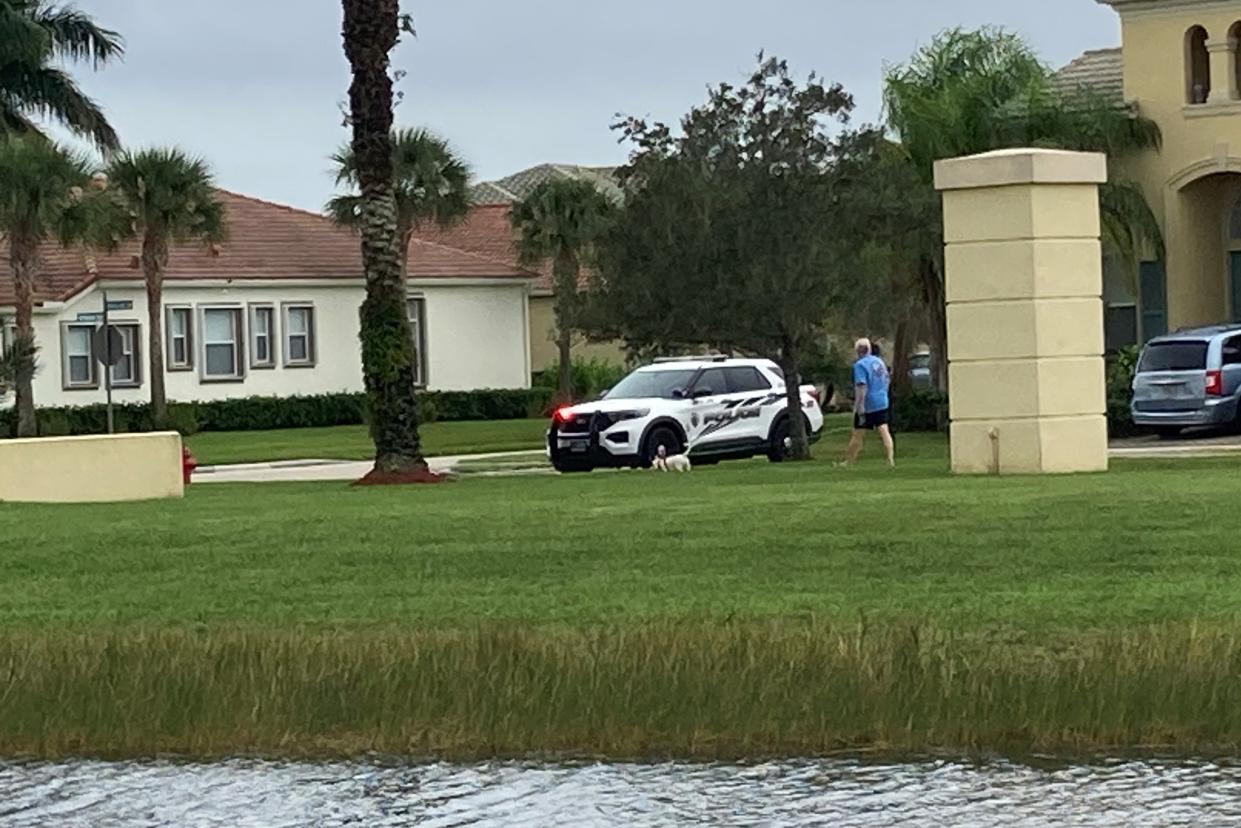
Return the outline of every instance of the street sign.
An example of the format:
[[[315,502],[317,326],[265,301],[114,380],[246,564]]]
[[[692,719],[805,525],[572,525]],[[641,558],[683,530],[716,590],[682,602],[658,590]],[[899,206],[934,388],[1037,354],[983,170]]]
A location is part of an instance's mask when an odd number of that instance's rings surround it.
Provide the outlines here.
[[[97,323],[102,321],[104,316],[103,312],[89,312],[85,313],[77,313],[76,322],[93,323]]]
[[[115,311],[132,310],[133,306],[133,300],[110,300],[106,302],[106,307],[108,311]]]
[[[92,343],[95,356],[100,363],[106,366],[114,366],[122,360],[123,341],[120,332],[112,324],[95,329],[92,339]]]

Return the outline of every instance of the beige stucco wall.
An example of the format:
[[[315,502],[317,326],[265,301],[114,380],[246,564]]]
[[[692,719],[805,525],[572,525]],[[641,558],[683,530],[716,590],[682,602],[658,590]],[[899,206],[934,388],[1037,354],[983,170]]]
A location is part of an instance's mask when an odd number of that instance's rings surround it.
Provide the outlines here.
[[[529,308],[530,332],[529,336],[532,371],[540,371],[551,367],[558,362],[558,351],[555,339],[556,326],[553,297],[544,295],[530,296]],[[604,361],[619,365],[624,364],[626,359],[624,350],[620,343],[590,343],[578,337],[573,342],[573,352],[575,359]]]
[[[1124,0],[1115,4],[1122,15],[1126,100],[1137,104],[1142,114],[1159,124],[1164,138],[1161,152],[1149,152],[1122,165],[1121,173],[1140,182],[1164,229],[1167,249],[1168,329],[1222,321],[1230,314],[1227,265],[1226,218],[1241,191],[1241,97],[1224,68],[1229,65],[1228,40],[1231,28],[1241,19],[1241,2],[1206,0],[1199,2],[1139,2]],[[1206,28],[1213,53],[1212,102],[1204,105],[1188,105],[1186,34],[1196,24]]]
[[[1106,470],[1108,465],[1098,184],[1106,179],[1106,160],[1102,155],[1035,150],[1012,150],[938,163],[935,183],[944,194],[946,282],[952,466],[956,473],[1056,473]]]
[[[166,433],[0,440],[0,501],[73,503],[141,500],[183,496],[181,436],[172,432]]]

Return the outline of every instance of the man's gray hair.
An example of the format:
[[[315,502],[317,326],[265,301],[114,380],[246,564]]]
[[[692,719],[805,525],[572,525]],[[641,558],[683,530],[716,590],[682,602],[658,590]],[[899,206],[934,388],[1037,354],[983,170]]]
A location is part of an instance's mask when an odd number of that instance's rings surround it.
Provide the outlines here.
[[[855,344],[856,353],[860,356],[868,356],[872,351],[872,343],[868,338],[862,337],[857,340]]]

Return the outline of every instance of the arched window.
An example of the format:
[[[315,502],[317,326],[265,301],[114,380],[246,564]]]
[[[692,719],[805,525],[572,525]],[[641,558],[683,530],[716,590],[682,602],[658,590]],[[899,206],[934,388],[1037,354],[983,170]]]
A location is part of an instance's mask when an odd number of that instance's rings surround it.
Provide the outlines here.
[[[1228,231],[1230,243],[1233,248],[1241,247],[1241,196],[1234,203],[1229,218]]]
[[[1241,60],[1238,56],[1238,43],[1241,42],[1241,20],[1232,26],[1229,31],[1229,43],[1232,54],[1232,61],[1234,77],[1233,81],[1233,94],[1234,98],[1241,94]]]
[[[1208,34],[1203,26],[1194,26],[1186,33],[1186,54],[1187,100],[1189,104],[1204,104],[1208,101],[1211,89],[1210,58],[1207,48]]]

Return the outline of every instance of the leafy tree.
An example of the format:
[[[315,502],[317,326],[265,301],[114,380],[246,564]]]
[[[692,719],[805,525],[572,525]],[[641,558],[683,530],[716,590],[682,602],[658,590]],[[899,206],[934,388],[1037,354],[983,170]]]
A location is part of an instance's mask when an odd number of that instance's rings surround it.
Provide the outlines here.
[[[1113,162],[1133,152],[1159,147],[1160,133],[1156,124],[1085,89],[1063,90],[1056,87],[1052,72],[1018,35],[986,27],[977,31],[953,30],[942,33],[904,65],[893,67],[887,73],[884,96],[888,120],[918,178],[923,192],[916,197],[925,200],[933,185],[933,164],[938,160],[999,149],[1029,146],[1105,152]],[[1110,183],[1102,188],[1100,201],[1105,243],[1131,262],[1142,247],[1162,249],[1162,238],[1157,223],[1138,186],[1120,177],[1114,165]],[[930,320],[932,347],[944,382],[943,361],[946,351],[941,225],[938,212],[926,216],[925,244],[918,259],[918,280]]]
[[[225,206],[217,199],[212,173],[206,161],[188,156],[178,148],[158,148],[124,153],[113,160],[108,169],[108,181],[120,212],[122,235],[141,239],[141,261],[148,303],[148,347],[153,421],[162,428],[167,424],[167,403],[165,389],[162,289],[171,245],[197,242],[208,244],[224,239],[226,232]]]
[[[537,186],[525,200],[515,205],[511,213],[511,220],[518,237],[515,243],[519,260],[524,266],[537,266],[549,260],[552,265],[559,368],[558,392],[560,399],[569,400],[573,394],[572,336],[581,323],[581,304],[580,285],[583,265],[593,259],[595,245],[607,228],[613,209],[612,203],[591,183],[577,179],[551,179]]]
[[[89,16],[68,5],[58,6],[44,0],[0,0],[0,135],[39,132],[33,118],[46,116],[78,134],[89,137],[102,149],[109,150],[119,147],[118,137],[97,103],[85,94],[60,64],[67,62],[89,62],[96,68],[123,55],[124,45],[120,35],[99,25]]]
[[[871,146],[848,133],[833,139],[832,124],[845,122],[853,99],[838,85],[827,85],[812,74],[804,84],[794,80],[785,61],[760,57],[758,68],[741,88],[724,83],[711,91],[708,102],[685,115],[676,134],[668,125],[630,118],[617,126],[636,149],[622,176],[626,192],[626,207],[602,245],[597,293],[596,334],[621,336],[632,351],[664,350],[695,344],[770,356],[780,362],[787,379],[791,458],[810,456],[799,392],[803,357],[820,348],[825,323],[849,287],[853,219],[848,208],[862,182],[851,180],[852,154]]]
[[[402,269],[391,136],[393,121],[393,85],[389,70],[389,55],[399,39],[402,22],[397,0],[343,0],[343,45],[353,78],[349,92],[352,139],[351,147],[359,192],[358,224],[366,283],[366,296],[360,312],[363,371],[370,412],[370,431],[376,447],[375,476],[425,474],[427,470],[420,443],[413,354]]]
[[[394,187],[397,216],[397,231],[400,245],[402,273],[406,273],[409,247],[413,235],[424,222],[430,221],[442,227],[449,227],[463,219],[470,209],[469,188],[471,173],[468,166],[452,149],[447,142],[424,129],[402,129],[392,132]],[[362,217],[362,200],[360,194],[352,193],[333,197],[326,206],[326,211],[337,223],[357,228]],[[359,184],[357,162],[352,148],[346,145],[333,156],[338,184],[347,184],[356,190]]]
[[[37,425],[33,395],[34,355],[33,309],[41,246],[51,238],[67,244],[83,237],[85,232],[78,207],[90,174],[85,158],[37,136],[0,139],[0,237],[7,241],[15,294],[15,321],[19,341],[27,344],[15,355],[14,378],[16,391],[17,435],[23,437],[37,436]]]

